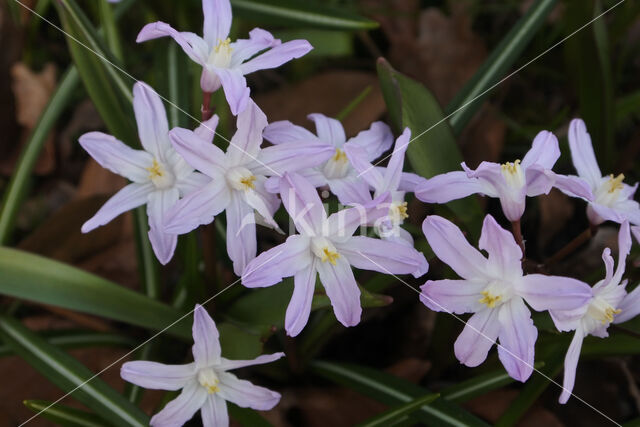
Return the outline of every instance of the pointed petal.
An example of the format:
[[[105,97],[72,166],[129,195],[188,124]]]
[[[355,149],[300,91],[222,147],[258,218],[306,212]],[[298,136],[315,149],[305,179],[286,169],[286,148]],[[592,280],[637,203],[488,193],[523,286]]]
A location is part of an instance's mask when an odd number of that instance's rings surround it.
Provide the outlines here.
[[[240,65],[240,69],[244,75],[260,70],[276,68],[293,59],[302,57],[312,50],[313,48],[309,42],[305,40],[292,40],[273,47],[271,49]]]
[[[168,135],[169,129],[166,112],[162,101],[156,92],[149,86],[142,82],[138,82],[134,85],[133,92],[133,104],[138,130],[138,134],[143,147],[156,158],[165,162],[167,153],[171,148]]]
[[[548,194],[553,187],[556,181],[556,177],[555,173],[536,164],[534,164],[525,169],[526,189],[526,196],[533,197],[543,194]]]
[[[534,348],[538,333],[531,317],[531,313],[525,305],[521,298],[512,298],[509,302],[502,305],[498,311],[498,315],[500,326],[498,354],[501,361],[507,371],[511,377],[519,381],[524,382],[528,379],[533,371],[534,355]]]
[[[470,178],[478,178],[484,188],[483,192],[488,195],[493,191],[500,199],[502,209],[506,217],[512,222],[520,219],[524,211],[527,191],[527,187],[526,182],[522,182],[521,186],[517,187],[508,184],[502,170],[501,165],[496,163],[483,161],[475,171],[470,169],[463,162],[462,165]],[[533,165],[528,169],[537,168],[539,172],[539,167]],[[539,173],[535,173],[536,177]],[[532,177],[527,180],[534,178]]]
[[[175,206],[179,198],[179,192],[177,188],[161,191],[155,191],[149,194],[149,198],[147,206],[147,212],[149,219],[150,229],[148,235],[155,254],[160,263],[164,265],[168,263],[174,254],[177,243],[177,234],[173,233],[167,233],[164,226],[166,214]]]
[[[369,162],[367,151],[363,148],[356,145],[349,144],[345,144],[344,150],[350,163],[358,173],[357,177],[363,180],[377,191],[384,191],[384,179],[383,177],[387,172],[386,168],[376,168]]]
[[[421,288],[420,301],[432,310],[458,314],[481,311],[485,306],[479,302],[482,298],[481,292],[485,289],[486,283],[474,281],[442,279],[444,280],[428,280]]]
[[[150,23],[144,26],[138,35],[136,41],[138,43],[167,36],[173,38],[181,47],[186,54],[195,62],[202,65],[206,63],[209,52],[207,44],[203,39],[192,33],[179,32],[174,29],[168,24],[158,21],[159,22]]]
[[[243,74],[238,69],[228,69],[216,68],[212,70],[219,78],[232,114],[236,116],[244,111],[250,103],[250,89],[248,88],[246,80]]]
[[[401,135],[396,141],[394,150],[389,161],[386,172],[384,176],[384,186],[378,191],[395,191],[397,190],[401,180],[404,163],[405,154],[411,137],[411,132],[409,128],[405,128],[404,132]]]
[[[489,308],[485,308],[470,317],[463,330],[457,339],[454,344],[454,351],[457,359],[463,364],[469,367],[475,367],[481,364],[486,359],[488,352],[494,344],[500,329],[500,324],[498,320],[498,310]]]
[[[617,309],[619,309],[620,313],[614,317],[613,323],[623,323],[637,316],[640,312],[640,286],[637,286],[634,290],[627,294],[618,306]]]
[[[196,304],[193,315],[194,317],[192,331],[194,343],[192,347],[192,351],[197,368],[209,367],[219,364],[221,359],[221,349],[219,341],[219,333],[215,323],[203,306]]]
[[[516,289],[519,295],[523,297],[530,306],[536,311],[555,310],[571,310],[576,309],[586,304],[592,296],[591,287],[587,284],[573,278],[558,276],[549,276],[538,274],[530,274],[523,277],[521,281],[516,284]]]
[[[285,328],[288,336],[295,337],[300,333],[306,325],[310,315],[317,275],[316,264],[317,260],[315,258],[309,265],[297,272],[294,277],[294,290],[290,301],[287,307],[285,319]]]
[[[308,118],[315,123],[318,138],[324,142],[332,144],[335,148],[340,148],[344,145],[346,138],[343,126],[338,120],[331,118],[319,113],[308,114]]]
[[[232,49],[232,56],[230,64],[230,68],[237,68],[244,62],[250,59],[263,50],[282,44],[280,40],[274,38],[270,32],[259,28],[254,28],[249,33],[249,39],[241,39],[237,40],[229,45]]]
[[[385,274],[413,274],[416,278],[425,274],[428,269],[428,265],[424,255],[413,248],[402,244],[363,236],[355,236],[342,243],[336,244],[339,253],[345,256],[351,265],[359,269],[375,271]]]
[[[572,393],[575,382],[576,371],[582,344],[584,337],[582,330],[577,330],[575,333],[565,357],[564,366],[563,390],[559,399],[559,403],[563,404],[567,402]]]
[[[334,241],[343,242],[350,239],[359,227],[366,224],[376,224],[379,220],[388,216],[390,202],[392,201],[388,192],[383,194],[375,199],[362,204],[355,204],[353,207],[344,209],[332,214],[323,225],[323,235],[329,235]]]
[[[304,269],[310,264],[312,259],[310,249],[310,243],[307,237],[299,235],[293,235],[288,237],[284,243],[263,252],[249,263],[242,274],[242,284],[250,288],[270,286],[281,282],[283,278],[293,276],[300,271]]]
[[[485,188],[476,178],[469,178],[465,172],[461,171],[454,171],[432,177],[432,178],[424,180],[417,184],[415,190],[415,194],[418,199],[426,203],[444,203],[466,197],[473,194],[485,194]],[[486,195],[495,196],[494,192]]]
[[[318,137],[303,127],[295,125],[289,121],[285,120],[270,123],[265,129],[263,135],[264,139],[275,145],[283,143],[295,143],[299,144],[304,143],[320,143]]]
[[[628,221],[624,221],[621,225],[619,230],[618,237],[618,262],[617,266],[616,271],[612,279],[613,283],[620,283],[620,282],[625,271],[627,258],[630,252],[632,243],[630,231],[630,225]]]
[[[141,150],[134,150],[112,136],[99,132],[90,132],[83,135],[79,138],[79,142],[84,149],[103,167],[134,182],[141,183],[145,183],[149,182],[149,173],[147,169],[152,165],[153,157],[148,153]]]
[[[120,374],[123,379],[131,383],[147,389],[162,390],[178,390],[184,387],[196,374],[196,368],[194,363],[179,365],[168,365],[160,363],[148,361],[134,361],[124,363],[121,368]]]
[[[194,380],[186,385],[178,397],[171,401],[159,412],[153,416],[150,422],[150,426],[155,427],[181,426],[191,419],[200,408],[205,404],[208,394],[204,387],[200,386],[198,382]]]
[[[594,196],[591,188],[587,181],[576,176],[555,174],[555,179],[556,178],[554,186],[567,195],[571,197],[578,197],[588,201],[594,200]]]
[[[336,265],[333,265],[329,262],[320,262],[316,263],[319,276],[333,307],[337,320],[345,326],[354,326],[359,324],[362,310],[360,303],[360,291],[357,285],[350,266],[346,259],[342,256],[336,260]]]
[[[277,223],[272,216],[272,206],[276,205],[278,197],[265,191],[264,194],[258,192],[252,189],[249,189],[241,194],[246,204],[255,210],[257,214],[259,214],[268,226],[273,228],[278,231],[281,231]],[[271,200],[265,200],[264,196]],[[240,193],[236,193],[237,196],[240,196]]]
[[[416,188],[426,180],[422,177],[414,173],[402,172],[401,179],[398,188],[399,191],[410,192],[415,192]]]
[[[216,426],[214,427],[221,426],[225,427],[229,425],[229,417],[225,399],[215,394],[208,396],[201,410],[202,423],[203,427]]]
[[[283,143],[265,148],[260,151],[255,166],[249,167],[254,174],[267,176],[276,175],[281,175],[285,172],[295,172],[299,170],[316,167],[328,160],[334,155],[335,149],[329,145],[321,143],[312,143],[302,144],[297,142],[295,143]]]
[[[534,164],[539,166],[544,169],[551,169],[554,165],[560,156],[558,141],[555,135],[549,131],[543,130],[537,134],[532,143],[532,147],[527,153],[522,160],[521,167],[526,168]]]
[[[376,159],[389,149],[393,143],[393,135],[389,126],[382,122],[377,121],[371,124],[369,129],[360,132],[354,137],[347,141],[348,145],[365,149],[368,155],[367,160],[372,161]],[[408,145],[408,140],[404,142]]]
[[[488,252],[488,266],[494,270],[495,277],[511,277],[514,275],[518,277],[522,275],[522,269],[521,265],[522,251],[511,233],[501,227],[489,213],[483,221],[483,226],[478,247]]]
[[[230,166],[234,166],[246,164],[257,159],[262,141],[262,133],[267,124],[267,119],[265,115],[253,101],[250,101],[247,107],[237,118],[237,130],[232,138],[227,152],[228,162]]]
[[[285,354],[281,352],[276,353],[265,355],[261,355],[254,359],[250,360],[230,360],[223,357],[222,356],[220,364],[216,368],[223,371],[227,371],[241,368],[245,367],[258,365],[270,363],[275,361],[285,356]]]
[[[423,231],[430,245],[438,258],[450,266],[457,274],[466,279],[482,278],[486,277],[487,261],[477,250],[470,245],[458,227],[449,221],[439,216],[432,215],[427,217],[423,223]]]
[[[270,410],[278,403],[281,397],[279,393],[270,390],[263,387],[257,386],[248,381],[239,379],[233,374],[226,372],[217,372],[220,382],[220,391],[217,393],[220,397],[241,407],[259,410]]]
[[[210,144],[212,144],[215,136],[217,127],[219,122],[219,118],[217,114],[214,114],[211,118],[206,121],[201,123],[194,131],[195,134],[204,141]]]
[[[223,41],[228,37],[232,20],[232,14],[230,0],[202,0],[202,4],[204,17],[203,32],[204,38],[208,45],[212,48],[218,44],[218,42]]]
[[[193,192],[199,190],[203,188],[211,182],[211,178],[204,174],[197,172],[193,172],[176,182],[176,187],[180,192],[181,196],[188,195]]]
[[[280,180],[280,193],[283,204],[289,214],[297,229],[301,234],[314,235],[320,231],[327,217],[324,208],[315,188],[303,177],[295,173],[285,173]]]
[[[87,233],[98,227],[106,224],[122,213],[147,203],[149,194],[155,189],[152,183],[140,184],[133,183],[126,186],[120,190],[103,205],[94,216],[84,223],[81,229],[83,233]]]
[[[372,201],[369,185],[364,180],[354,175],[339,179],[331,179],[327,180],[331,192],[336,195],[341,204],[346,205],[363,205],[371,202]]]
[[[223,174],[227,167],[227,160],[224,153],[216,146],[199,137],[193,132],[189,130],[181,128],[173,128],[169,134],[173,146],[178,153],[182,156],[189,165],[203,173],[211,177],[215,177],[220,174]]]
[[[237,276],[241,276],[243,271],[249,262],[255,258],[257,249],[255,217],[254,209],[248,205],[241,195],[233,192],[230,198],[230,202],[226,210],[227,228],[226,239],[228,255],[233,262],[234,272]]]
[[[602,174],[597,163],[589,133],[587,131],[585,123],[580,119],[574,119],[570,122],[568,137],[572,160],[579,176],[587,181],[592,188],[597,188],[602,177]]]
[[[215,179],[199,190],[192,192],[176,203],[176,205],[166,213],[164,225],[164,230],[169,233],[178,234],[185,234],[201,225],[205,225],[211,223],[216,215],[226,209],[230,202],[230,193],[224,177],[220,177]]]

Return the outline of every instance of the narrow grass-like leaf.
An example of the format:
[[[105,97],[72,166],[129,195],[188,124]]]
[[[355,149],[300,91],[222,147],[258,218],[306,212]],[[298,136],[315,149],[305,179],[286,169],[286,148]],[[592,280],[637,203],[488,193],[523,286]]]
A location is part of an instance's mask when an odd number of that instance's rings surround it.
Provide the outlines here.
[[[26,407],[32,410],[36,413],[40,413],[40,416],[64,427],[104,427],[105,423],[101,418],[94,414],[84,411],[58,404],[49,407],[53,402],[41,400],[27,400],[23,402]]]
[[[160,302],[94,275],[62,263],[18,250],[7,248],[0,248],[0,293],[6,295],[31,301],[58,306],[107,318],[155,330],[161,330],[180,317],[180,312]],[[166,332],[187,339],[191,339],[191,322],[185,318]]]
[[[417,398],[430,393],[430,391],[392,375],[362,366],[352,364],[334,363],[323,361],[314,361],[310,363],[312,371],[335,382],[379,401],[388,405],[405,404],[410,402]],[[422,407],[411,414],[411,418],[431,426],[487,426],[484,422],[454,403],[440,399]]]
[[[99,378],[95,378],[87,382],[95,374],[77,360],[58,348],[52,345],[24,326],[18,320],[2,315],[0,319],[0,338],[31,366],[64,391],[69,392],[77,388],[71,395],[115,426],[125,425],[142,427],[148,425],[149,419],[142,411],[133,405]]]
[[[383,427],[393,425],[403,418],[421,408],[422,406],[427,405],[439,398],[441,394],[433,393],[415,399],[408,403],[397,406],[362,423],[358,424],[359,427]]]
[[[494,49],[487,59],[444,110],[446,115],[452,114],[449,119],[449,123],[455,134],[459,134],[482,105],[483,99],[491,93],[484,93],[504,77],[507,72],[521,55],[533,37],[539,30],[558,0],[536,0],[527,11]]]

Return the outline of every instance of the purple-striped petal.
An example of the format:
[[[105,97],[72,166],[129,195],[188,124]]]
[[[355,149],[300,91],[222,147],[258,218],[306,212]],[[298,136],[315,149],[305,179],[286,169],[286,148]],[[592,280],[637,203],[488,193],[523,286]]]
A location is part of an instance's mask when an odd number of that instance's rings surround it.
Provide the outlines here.
[[[170,261],[175,251],[177,243],[177,234],[173,233],[167,233],[164,226],[166,215],[176,204],[179,198],[179,192],[177,188],[171,188],[171,189],[159,191],[154,191],[149,194],[147,209],[150,227],[148,235],[155,254],[160,263],[164,265]]]
[[[241,368],[251,366],[259,365],[273,362],[285,356],[285,354],[281,352],[265,355],[261,355],[254,359],[248,360],[230,360],[223,357],[222,356],[221,361],[216,368],[223,371],[227,371]]]
[[[476,178],[469,178],[465,172],[461,171],[455,171],[435,176],[429,179],[423,180],[417,184],[414,190],[417,198],[426,203],[444,203],[466,197],[473,194],[485,194],[485,188]],[[491,194],[486,195],[495,196],[496,192]]]
[[[543,167],[537,164],[532,164],[524,170],[526,182],[526,196],[533,197],[543,194],[548,194],[551,190],[556,182],[556,175],[551,170],[543,168]]]
[[[543,169],[551,169],[554,165],[560,156],[558,141],[555,135],[549,131],[543,130],[537,134],[532,143],[532,146],[525,156],[522,160],[521,167],[526,168],[534,164],[539,166]]]
[[[265,287],[270,286],[281,282],[283,278],[293,276],[300,271],[304,270],[307,266],[311,264],[312,258],[310,250],[310,243],[307,237],[299,235],[293,235],[288,237],[285,242],[262,253],[252,260],[246,267],[242,275],[242,284],[248,288]]]
[[[444,280],[428,280],[421,288],[420,301],[432,310],[458,314],[481,311],[485,306],[480,301],[482,298],[481,292],[485,289],[487,283],[475,281],[442,279]]]
[[[232,50],[230,68],[237,68],[245,61],[250,59],[263,50],[277,46],[281,44],[280,39],[275,39],[271,33],[265,30],[258,28],[254,28],[249,33],[249,39],[240,39],[230,44]]]
[[[263,133],[263,138],[275,145],[286,143],[294,143],[298,144],[307,143],[319,143],[321,142],[318,137],[303,127],[295,125],[289,121],[284,120],[270,123],[265,129]]]
[[[210,144],[212,144],[215,136],[217,127],[219,122],[219,118],[217,114],[214,114],[211,118],[206,121],[202,122],[194,131],[195,134],[204,141]]]
[[[170,131],[169,136],[174,148],[184,159],[190,166],[212,178],[224,174],[228,163],[224,153],[215,145],[199,137],[193,132],[187,129],[179,128],[175,128]]]
[[[329,235],[334,241],[344,241],[350,238],[360,226],[367,224],[374,224],[383,218],[387,218],[391,199],[390,194],[387,192],[366,203],[361,204],[357,204],[353,207],[344,209],[332,214],[324,224],[323,235]]]
[[[221,83],[232,114],[236,116],[247,108],[251,102],[250,99],[250,89],[248,88],[246,80],[243,74],[238,69],[228,69],[216,68],[214,71]]]
[[[154,415],[150,421],[150,426],[155,427],[168,427],[181,426],[191,419],[200,408],[205,404],[208,394],[205,388],[201,386],[197,381],[193,380],[186,385],[178,397],[168,403],[161,411]]]
[[[386,168],[375,168],[368,159],[368,154],[365,149],[356,145],[349,144],[345,144],[344,150],[351,165],[358,173],[358,178],[362,179],[378,192],[379,188],[382,191],[384,184],[384,174],[386,174]]]
[[[175,185],[180,192],[181,196],[185,196],[190,194],[193,192],[201,189],[211,182],[211,178],[206,175],[202,174],[198,172],[193,172],[177,181]]]
[[[405,153],[408,147],[409,141],[411,137],[411,129],[406,128],[396,141],[394,150],[389,161],[386,172],[384,176],[384,183],[382,188],[377,191],[395,191],[398,189],[402,175],[402,169],[403,171]]]
[[[81,229],[83,233],[87,233],[98,227],[106,224],[119,215],[125,212],[147,203],[149,195],[155,188],[152,183],[140,184],[134,183],[126,186],[120,190],[103,205],[94,216],[84,223]]]
[[[336,195],[341,204],[346,205],[363,205],[371,202],[372,201],[369,185],[363,180],[354,175],[352,175],[338,179],[328,179],[327,182],[332,193]]]
[[[192,332],[194,343],[192,347],[192,352],[197,368],[204,368],[219,364],[221,359],[221,349],[219,341],[219,333],[215,323],[208,313],[206,309],[197,303],[194,310],[194,318]]]
[[[377,121],[371,124],[369,129],[361,131],[354,137],[348,140],[346,145],[362,148],[367,151],[367,160],[372,161],[378,158],[392,146],[393,142],[393,135],[389,126],[382,122]],[[404,143],[408,145],[408,140]]]
[[[494,344],[498,336],[500,328],[500,324],[498,320],[498,310],[489,308],[484,308],[470,317],[463,330],[454,343],[454,351],[457,359],[463,364],[469,367],[476,367],[486,360],[488,352]]]
[[[582,344],[584,337],[582,330],[576,330],[566,355],[564,363],[564,377],[562,386],[563,390],[559,398],[559,403],[564,404],[567,402],[572,393],[575,382],[576,371]]]
[[[327,261],[323,262],[317,262],[316,264],[320,279],[332,304],[334,312],[338,321],[347,327],[357,325],[360,321],[362,310],[360,303],[360,292],[352,272],[351,267],[345,258],[341,256],[336,260],[335,265]]]
[[[521,298],[513,298],[498,309],[498,319],[500,324],[499,343],[498,352],[500,360],[511,377],[519,381],[524,382],[528,379],[533,371],[534,355],[534,347],[538,332],[532,321],[530,312],[523,302]]]
[[[278,45],[248,61],[240,65],[241,72],[245,75],[260,70],[276,68],[283,64],[292,60],[303,56],[313,49],[310,43],[305,40],[292,40]]]
[[[132,149],[114,137],[100,132],[90,132],[83,135],[79,138],[79,143],[91,156],[95,160],[103,167],[134,182],[141,183],[146,183],[150,181],[148,168],[152,166],[153,160],[153,156],[145,151]]]
[[[226,404],[226,400],[216,394],[213,394],[208,396],[204,404],[201,409],[202,425],[205,426],[229,426],[229,417]]]
[[[594,200],[594,196],[591,188],[587,181],[576,176],[555,174],[555,182],[554,186],[567,195],[573,197],[578,197],[588,201]]]
[[[512,234],[501,227],[491,215],[486,215],[484,221],[478,247],[488,252],[488,268],[492,269],[493,276],[498,277],[518,277],[522,276],[522,269],[521,265],[522,251],[518,244],[516,243]]]
[[[237,130],[231,140],[227,153],[229,166],[243,165],[256,160],[262,143],[262,133],[267,124],[267,120],[266,116],[254,102],[250,101],[247,107],[237,118]]]
[[[568,137],[572,160],[579,176],[587,181],[592,188],[597,188],[600,182],[602,175],[595,156],[590,136],[586,129],[585,123],[580,119],[573,119],[570,124],[569,128]]]
[[[255,217],[254,209],[246,203],[245,199],[237,192],[232,192],[229,204],[226,209],[227,228],[226,236],[227,250],[229,257],[233,262],[234,273],[238,276],[241,276],[243,271],[250,261],[256,257],[257,245]]]
[[[316,234],[320,232],[327,217],[324,208],[315,188],[303,177],[294,173],[293,174],[285,173],[280,180],[280,194],[284,206],[299,232],[303,234],[312,235]]]
[[[182,365],[170,365],[149,361],[131,361],[123,364],[120,371],[121,377],[126,381],[147,389],[160,390],[178,390],[184,387],[189,381],[193,379],[196,373],[195,363],[191,363]]]
[[[138,134],[142,145],[146,151],[152,154],[157,159],[166,162],[168,152],[171,148],[168,135],[169,129],[166,112],[162,101],[156,92],[149,86],[142,82],[137,82],[133,88],[133,104],[138,130]]]
[[[166,213],[164,225],[164,230],[169,233],[178,234],[185,234],[201,225],[205,225],[211,223],[216,215],[226,209],[230,202],[230,193],[224,177],[220,177],[213,180],[201,189],[191,193],[176,203],[174,207]]]
[[[239,379],[233,374],[226,372],[217,372],[220,382],[220,390],[217,394],[222,398],[239,406],[245,408],[250,408],[258,410],[270,410],[280,401],[280,394],[271,390],[255,385],[248,381]]]
[[[340,148],[344,145],[346,138],[343,126],[338,120],[331,118],[319,113],[308,114],[308,119],[314,121],[316,128],[316,132],[319,139],[326,143],[331,143],[335,148]]]
[[[255,166],[249,167],[254,174],[267,176],[276,175],[281,175],[287,172],[295,172],[299,170],[311,168],[318,166],[326,161],[334,155],[335,149],[328,145],[320,143],[310,143],[306,144],[294,143],[282,143],[282,144],[271,146],[260,150]]]
[[[192,33],[179,32],[174,29],[168,24],[158,21],[144,26],[138,35],[136,41],[138,43],[167,36],[171,37],[178,43],[189,58],[201,65],[206,63],[209,52],[209,48],[206,42],[201,38]]]
[[[636,286],[634,290],[627,294],[621,302],[616,308],[620,310],[620,313],[615,316],[613,323],[623,323],[637,316],[640,312],[640,286]]]
[[[202,4],[204,17],[203,32],[204,38],[211,49],[220,42],[225,40],[229,34],[232,20],[232,14],[230,0],[202,0]]]
[[[287,307],[285,319],[285,328],[288,336],[295,337],[300,333],[306,325],[310,315],[314,292],[317,274],[316,265],[318,259],[313,259],[310,264],[295,273],[294,280],[294,290],[290,301]]]
[[[591,288],[587,284],[572,278],[560,276],[548,276],[540,274],[528,274],[516,283],[516,291],[535,311],[556,310],[571,310],[576,309],[586,304],[592,295]]]

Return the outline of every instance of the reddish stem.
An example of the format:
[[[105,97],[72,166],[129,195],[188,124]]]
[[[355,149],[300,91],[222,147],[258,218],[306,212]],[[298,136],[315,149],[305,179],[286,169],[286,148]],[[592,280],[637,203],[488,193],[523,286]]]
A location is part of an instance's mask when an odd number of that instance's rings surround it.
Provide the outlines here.
[[[572,253],[585,243],[596,234],[597,230],[597,226],[592,225],[585,230],[547,260],[545,263],[548,267],[560,261]]]
[[[525,248],[524,241],[521,230],[521,224],[520,220],[516,220],[518,221],[512,221],[512,233],[515,239],[517,244],[519,245],[522,251],[522,259],[526,258],[525,257]]]
[[[215,107],[212,107],[211,104],[212,93],[203,91],[203,98],[201,110],[202,120],[203,122],[208,120],[214,115],[215,111]]]

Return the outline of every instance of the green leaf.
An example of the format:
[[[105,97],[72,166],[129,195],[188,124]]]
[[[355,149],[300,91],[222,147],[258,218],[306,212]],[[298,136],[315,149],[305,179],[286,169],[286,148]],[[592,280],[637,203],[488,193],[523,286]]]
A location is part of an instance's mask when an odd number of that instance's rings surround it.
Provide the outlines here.
[[[378,23],[346,11],[342,8],[333,7],[314,1],[307,0],[303,1],[289,0],[230,0],[234,11],[239,16],[255,20],[267,20],[272,25],[285,25],[290,26],[301,25],[306,28],[311,27],[340,30],[363,30],[374,29],[378,27]]]
[[[249,408],[242,408],[235,405],[231,403],[227,403],[227,407],[229,412],[230,417],[237,421],[241,426],[246,427],[269,427],[273,426],[264,418],[255,411]]]
[[[370,419],[363,423],[357,425],[361,427],[380,427],[393,425],[399,420],[421,408],[422,406],[427,405],[439,398],[440,394],[432,393],[415,399],[408,403],[401,405],[395,407],[375,417]]]
[[[36,302],[58,306],[107,318],[155,330],[161,330],[182,316],[180,312],[164,304],[102,278],[62,263],[14,249],[0,247],[0,293],[10,296]],[[191,340],[190,322],[186,318],[166,331],[167,333]]]
[[[230,359],[252,359],[258,357],[263,351],[263,347],[264,343],[274,331],[268,326],[251,324],[251,326],[245,325],[239,325],[227,322],[222,322],[217,325],[220,335],[220,343],[222,350],[223,356]]]
[[[449,123],[454,133],[459,134],[483,104],[482,100],[490,93],[489,89],[502,79],[515,62],[521,55],[533,37],[539,30],[557,2],[557,0],[538,0],[533,4],[501,41],[493,50],[491,54],[445,109],[445,114],[450,116]]]
[[[99,417],[88,412],[58,404],[51,406],[53,402],[41,400],[27,400],[23,402],[25,406],[41,416],[55,423],[65,427],[104,427],[105,422]]]
[[[453,134],[436,100],[429,90],[419,83],[394,70],[384,58],[379,58],[377,69],[383,94],[391,119],[397,130],[407,127],[411,128],[412,138],[407,150],[408,158],[414,171],[425,178],[429,178],[435,175],[460,169],[462,158]],[[467,226],[474,236],[478,235],[482,218],[482,213],[478,201],[474,196],[448,203],[447,205]]]
[[[35,369],[65,392],[72,392],[72,396],[105,419],[110,421],[114,425],[138,426],[142,427],[148,425],[149,419],[142,411],[133,405],[99,378],[92,378],[95,374],[77,360],[37,335],[24,326],[18,321],[10,317],[2,315],[0,319],[0,336],[15,352]]]
[[[350,364],[340,364],[323,361],[314,361],[310,363],[311,370],[317,374],[388,405],[405,404],[410,402],[417,398],[430,393],[428,390],[389,374],[362,366]],[[427,405],[423,405],[420,409],[411,414],[411,418],[430,426],[487,426],[484,422],[454,403],[439,399]]]

